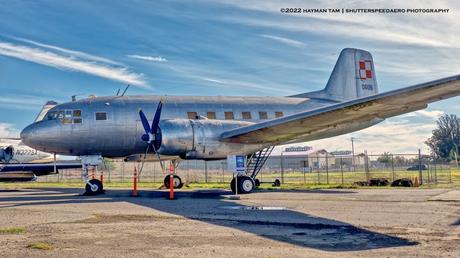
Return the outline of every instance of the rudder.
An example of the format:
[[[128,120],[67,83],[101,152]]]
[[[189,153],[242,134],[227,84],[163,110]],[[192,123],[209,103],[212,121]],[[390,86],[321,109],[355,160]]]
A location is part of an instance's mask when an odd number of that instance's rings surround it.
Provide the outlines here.
[[[301,97],[318,98],[339,101],[345,101],[373,95],[378,93],[378,88],[375,74],[375,70],[372,56],[368,51],[350,48],[347,48],[342,50],[332,72],[325,88],[319,91],[298,95],[295,97]]]

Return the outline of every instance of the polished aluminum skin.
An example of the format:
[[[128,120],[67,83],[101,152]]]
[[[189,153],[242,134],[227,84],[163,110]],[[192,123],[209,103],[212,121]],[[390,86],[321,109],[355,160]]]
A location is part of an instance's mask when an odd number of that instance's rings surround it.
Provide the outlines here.
[[[343,49],[327,84],[323,90],[286,97],[243,97],[205,96],[200,97],[178,96],[128,96],[94,97],[57,105],[50,109],[44,119],[31,124],[22,131],[21,136],[24,143],[38,150],[60,154],[86,156],[121,157],[134,156],[145,153],[147,143],[140,138],[145,132],[139,117],[139,109],[143,110],[148,119],[153,119],[153,115],[159,102],[163,102],[160,125],[161,137],[157,152],[163,156],[179,157],[183,159],[223,159],[232,154],[251,154],[267,146],[308,141],[325,138],[360,130],[378,123],[387,118],[425,108],[432,102],[460,95],[460,75],[454,76],[379,94],[377,84],[372,56],[369,52],[357,49]],[[63,115],[58,119],[52,115],[57,112],[77,112],[78,120],[71,122]],[[96,119],[103,112],[105,120]],[[198,116],[190,117],[190,113]]]
[[[137,110],[142,109],[148,118],[152,118],[159,100],[163,101],[162,119],[160,123],[161,133],[161,145],[158,151],[163,155],[174,155],[186,159],[217,159],[224,158],[228,155],[239,153],[251,153],[270,144],[242,144],[221,142],[219,137],[222,133],[231,129],[260,122],[259,112],[267,112],[269,119],[275,119],[275,112],[283,112],[284,116],[291,115],[304,110],[319,107],[333,103],[323,100],[312,100],[303,98],[281,97],[189,97],[167,96],[125,96],[121,97],[102,97],[83,99],[58,105],[47,111],[81,110],[82,122],[77,124],[65,124],[59,119],[39,121],[25,128],[21,134],[21,138],[28,145],[43,151],[69,155],[101,155],[105,157],[122,157],[145,152],[146,144],[141,138],[144,131]],[[95,120],[95,112],[107,112],[107,120]],[[224,112],[233,112],[235,120],[224,120]],[[188,119],[188,112],[197,112],[199,119]],[[216,119],[206,119],[206,114],[211,111],[216,113]],[[242,119],[242,112],[251,112],[252,119]]]

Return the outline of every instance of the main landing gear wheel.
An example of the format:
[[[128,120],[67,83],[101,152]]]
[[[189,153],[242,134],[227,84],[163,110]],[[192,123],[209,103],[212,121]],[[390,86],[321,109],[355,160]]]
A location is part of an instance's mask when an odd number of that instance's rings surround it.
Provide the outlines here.
[[[238,176],[237,179],[238,194],[247,194],[252,192],[256,186],[255,182],[251,177],[247,176]],[[234,194],[235,192],[235,178],[233,178],[230,184],[231,189]]]
[[[173,180],[174,184],[174,186],[173,184],[174,189],[179,189],[183,187],[183,185],[182,181],[180,177],[176,175],[175,174]],[[167,175],[164,180],[164,184],[166,188],[170,188],[170,175]]]
[[[96,179],[92,179],[88,182],[91,184],[86,184],[85,189],[86,190],[85,193],[87,195],[95,195],[104,193],[102,181]]]

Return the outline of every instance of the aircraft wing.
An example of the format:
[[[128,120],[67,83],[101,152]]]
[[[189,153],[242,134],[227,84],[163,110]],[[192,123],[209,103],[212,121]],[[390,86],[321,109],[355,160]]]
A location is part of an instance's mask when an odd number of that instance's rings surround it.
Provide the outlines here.
[[[32,163],[14,164],[8,163],[10,164],[0,164],[0,173],[14,172],[21,171],[33,172],[36,176],[45,175],[54,172],[54,163],[44,163],[38,164]],[[78,163],[57,163],[56,165],[56,169],[58,170],[63,169],[80,168],[82,167],[81,163],[77,162]]]
[[[450,77],[441,79],[375,95],[335,104],[329,106],[307,111],[230,130],[221,134],[221,141],[238,143],[259,144],[275,144],[293,142],[296,140],[313,140],[331,136],[341,128],[346,132],[346,128],[350,126],[359,126],[360,123],[376,123],[382,121],[386,118],[426,108],[428,103],[460,95],[460,75]]]

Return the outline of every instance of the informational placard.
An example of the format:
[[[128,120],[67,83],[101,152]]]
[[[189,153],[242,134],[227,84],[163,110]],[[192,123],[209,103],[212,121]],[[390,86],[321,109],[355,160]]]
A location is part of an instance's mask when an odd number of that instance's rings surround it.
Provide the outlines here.
[[[244,155],[229,155],[231,156],[227,156],[227,168],[228,172],[233,173],[241,173],[245,172],[246,168],[246,156]]]

